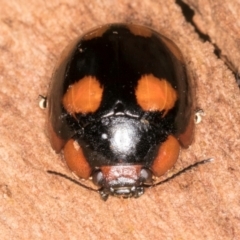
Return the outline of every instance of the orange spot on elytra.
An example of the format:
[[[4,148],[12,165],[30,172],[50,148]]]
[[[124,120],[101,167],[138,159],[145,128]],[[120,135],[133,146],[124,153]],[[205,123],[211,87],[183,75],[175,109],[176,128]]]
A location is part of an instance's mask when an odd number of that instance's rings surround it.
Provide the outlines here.
[[[151,74],[147,75],[144,75],[138,82],[138,84],[136,90],[136,96],[138,104],[140,105],[143,110],[148,111],[165,111],[165,113],[173,107],[177,99],[177,95],[176,90],[172,87],[170,83],[164,79],[160,79],[156,77]]]
[[[160,146],[157,157],[154,160],[151,168],[155,176],[159,177],[160,176],[167,172],[170,168],[171,169],[177,160],[179,155],[180,149],[180,145],[177,139],[171,135],[169,135],[166,141]]]
[[[72,139],[70,139],[65,145],[63,151],[64,149],[64,157],[69,168],[69,169],[79,177],[81,178],[88,179],[90,176],[91,172],[91,168],[85,157],[81,148],[77,142]]]
[[[128,28],[134,35],[146,37],[151,37],[152,33],[152,30],[149,28],[144,27],[139,25],[131,24],[130,24],[127,26]]]
[[[97,110],[100,105],[102,97],[103,89],[100,85],[99,81],[94,77],[90,76],[86,76],[77,82],[69,86],[69,87],[63,98],[63,105],[66,110],[70,113],[84,113],[93,112]]]
[[[195,123],[194,122],[194,118],[192,117],[189,121],[189,123],[184,133],[180,134],[179,137],[179,141],[182,147],[187,148],[190,146],[193,140],[194,132]]]
[[[92,31],[86,33],[82,38],[82,40],[87,41],[85,40],[90,40],[98,37],[102,37],[103,34],[109,29],[110,25],[111,24],[106,24],[108,25],[101,26],[97,28],[92,30]]]
[[[53,128],[51,123],[50,123],[48,119],[47,126],[48,134],[52,148],[54,149],[56,153],[59,153],[62,149],[65,144],[66,141],[57,135]]]

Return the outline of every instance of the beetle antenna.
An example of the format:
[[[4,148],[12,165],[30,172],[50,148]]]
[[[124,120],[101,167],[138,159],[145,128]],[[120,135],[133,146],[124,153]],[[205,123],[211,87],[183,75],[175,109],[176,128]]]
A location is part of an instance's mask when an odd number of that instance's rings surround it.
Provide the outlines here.
[[[213,158],[211,158],[204,160],[200,161],[188,166],[188,167],[185,168],[174,174],[168,178],[165,179],[161,181],[151,185],[142,185],[146,188],[150,188],[155,187],[170,181],[171,180],[185,172],[190,170],[198,166],[206,163],[214,161],[213,160]]]
[[[47,173],[61,177],[66,179],[86,189],[92,191],[99,193],[99,190],[97,189],[92,188],[87,186],[72,178],[66,175],[55,171],[47,170]]]

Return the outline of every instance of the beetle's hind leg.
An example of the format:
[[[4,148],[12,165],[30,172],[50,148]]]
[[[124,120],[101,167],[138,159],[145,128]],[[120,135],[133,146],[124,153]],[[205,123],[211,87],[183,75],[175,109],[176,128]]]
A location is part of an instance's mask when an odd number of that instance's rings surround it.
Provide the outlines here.
[[[46,109],[47,107],[47,97],[42,95],[39,95],[39,107],[42,109]]]

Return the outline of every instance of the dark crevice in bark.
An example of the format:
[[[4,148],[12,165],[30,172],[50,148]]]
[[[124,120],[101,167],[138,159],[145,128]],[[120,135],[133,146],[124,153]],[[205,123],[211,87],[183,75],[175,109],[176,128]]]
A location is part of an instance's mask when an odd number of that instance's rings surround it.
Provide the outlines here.
[[[176,3],[181,7],[182,11],[183,14],[187,22],[188,22],[193,25],[193,26],[195,30],[199,36],[204,42],[207,41],[211,42],[210,38],[207,34],[203,34],[202,31],[201,33],[193,21],[193,17],[195,13],[194,12],[188,5],[181,0],[176,0]]]
[[[181,0],[176,0],[176,4],[180,6],[182,10],[182,12],[187,22],[189,22],[194,28],[200,39],[202,39],[205,43],[205,41],[209,41],[214,47],[214,54],[219,58],[224,61],[224,62],[229,69],[230,70],[231,70],[236,78],[236,80],[240,88],[240,82],[239,77],[240,79],[240,74],[237,69],[235,69],[234,65],[228,60],[227,56],[223,56],[221,53],[221,49],[215,44],[211,43],[211,38],[208,36],[210,35],[204,34],[200,31],[199,30],[196,25],[193,21],[194,11],[185,3]]]

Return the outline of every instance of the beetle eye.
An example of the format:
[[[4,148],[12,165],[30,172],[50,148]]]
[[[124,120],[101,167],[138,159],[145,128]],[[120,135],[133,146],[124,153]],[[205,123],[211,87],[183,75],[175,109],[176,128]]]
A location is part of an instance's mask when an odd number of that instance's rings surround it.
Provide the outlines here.
[[[103,178],[104,180],[103,173],[99,170],[97,171],[94,173],[93,172],[92,180],[94,184],[98,186],[102,186]]]
[[[151,183],[152,181],[152,174],[150,170],[145,168],[143,168],[140,173],[140,176],[139,177],[142,182],[147,183]]]

